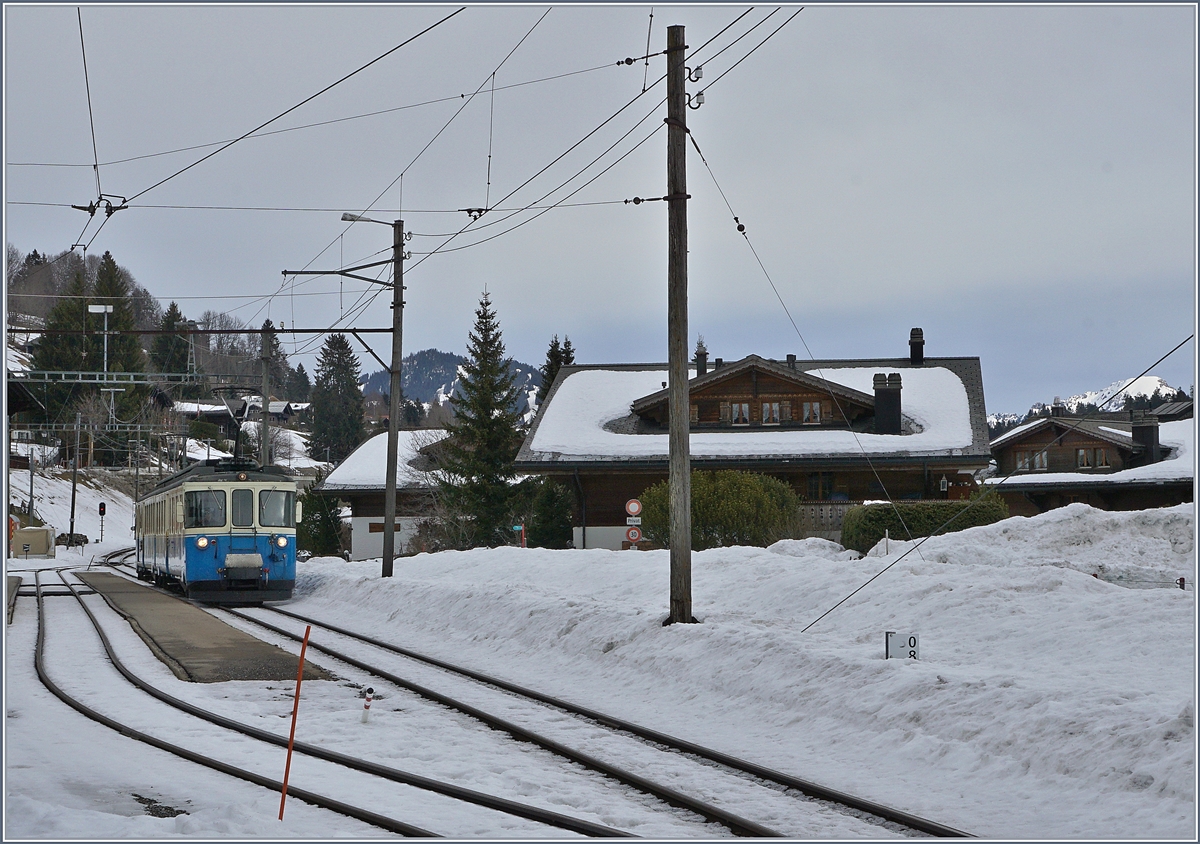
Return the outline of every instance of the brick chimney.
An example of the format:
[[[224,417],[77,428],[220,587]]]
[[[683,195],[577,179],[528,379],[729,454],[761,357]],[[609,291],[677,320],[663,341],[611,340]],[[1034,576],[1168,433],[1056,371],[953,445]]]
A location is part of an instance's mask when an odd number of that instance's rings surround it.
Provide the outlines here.
[[[708,373],[708,355],[706,349],[705,351],[697,350],[695,357],[695,361],[697,369],[697,376],[702,376]]]
[[[1159,421],[1157,417],[1151,414],[1140,411],[1136,411],[1131,414],[1132,432],[1132,438],[1135,445],[1141,445],[1143,449],[1142,453],[1134,458],[1132,465],[1136,466],[1147,465],[1159,462],[1162,458],[1158,429]]]
[[[876,373],[873,377],[875,400],[874,431],[878,434],[901,434],[901,376],[897,373],[884,374]]]
[[[924,343],[923,330],[918,327],[913,327],[910,332],[910,364],[913,366],[923,366],[924,362]]]

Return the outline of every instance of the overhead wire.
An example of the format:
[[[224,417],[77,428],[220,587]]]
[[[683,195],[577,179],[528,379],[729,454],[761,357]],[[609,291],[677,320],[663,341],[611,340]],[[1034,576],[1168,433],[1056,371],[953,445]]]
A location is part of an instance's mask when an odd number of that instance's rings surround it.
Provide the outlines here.
[[[546,171],[551,167],[556,164],[615,119],[646,93],[647,88],[641,93],[632,98],[632,99],[603,121],[594,129],[589,132],[565,151],[520,184],[506,195],[499,202],[503,203]],[[475,225],[477,219],[472,219],[465,224],[458,232],[448,236],[444,242],[429,252],[425,253],[423,257],[414,265],[413,269],[429,257],[442,252],[458,251],[458,248],[451,250],[446,248],[448,244],[460,236],[469,229],[473,229],[477,230],[484,227]],[[735,25],[751,11],[753,11],[753,6],[742,13],[706,41],[692,53],[693,56],[699,54],[717,39]],[[546,194],[534,202],[539,202],[577,177],[601,157],[613,148],[615,144],[599,156],[588,163],[585,167],[578,171],[569,179],[558,187]],[[656,104],[647,117],[643,117],[634,127],[645,121],[650,116],[665,102],[665,98]],[[665,80],[667,74],[663,73],[649,88],[653,88]],[[480,243],[495,239],[495,237],[490,237],[485,240],[479,241]],[[626,137],[632,132],[631,128],[622,138]],[[490,222],[483,225],[493,225],[495,222],[488,221]],[[645,142],[648,138],[639,142],[638,146]],[[729,48],[723,48],[717,55],[724,51]],[[738,42],[742,39],[739,36]],[[750,30],[751,32],[757,25]]]
[[[917,540],[914,546],[905,552],[828,609],[799,631],[806,632],[820,621],[845,603],[876,579],[917,550],[928,540],[944,531],[947,527],[977,505],[982,499],[978,498],[969,502],[968,506],[953,515],[928,535]],[[1134,378],[1112,396],[1110,401],[1125,392],[1137,379],[1145,375],[1193,339],[1195,335],[1191,334]],[[1100,410],[1096,409],[1079,418],[1074,425],[1066,430],[1043,448],[1043,452],[1073,431],[1081,424]],[[1016,469],[991,486],[999,488],[1016,473]]]
[[[87,96],[89,120],[94,157],[94,171],[98,198],[103,195],[101,187],[97,147],[92,103],[90,93],[90,81],[89,81],[81,14],[81,10],[77,6],[77,16],[80,34],[81,46],[81,51]]]
[[[246,140],[265,138],[280,134],[373,117],[463,99],[468,95],[460,93],[409,104],[353,115],[262,132],[257,132],[247,137]],[[226,139],[103,162],[99,165],[105,167],[202,149],[229,143],[234,139]],[[500,92],[616,67],[612,62],[600,65],[526,81],[497,86],[494,90]],[[8,167],[61,167],[68,168],[91,167],[91,164],[68,162],[5,162]]]
[[[353,71],[258,126],[185,167],[129,197],[129,201],[135,199],[173,179],[257,132],[344,82],[449,20],[463,11],[466,7],[461,7],[453,12]]]

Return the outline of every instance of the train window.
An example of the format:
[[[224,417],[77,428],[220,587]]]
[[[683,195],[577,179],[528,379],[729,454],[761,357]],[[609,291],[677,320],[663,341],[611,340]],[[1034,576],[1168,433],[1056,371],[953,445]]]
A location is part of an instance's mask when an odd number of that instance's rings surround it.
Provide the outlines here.
[[[253,489],[234,489],[232,493],[232,522],[234,526],[254,526],[254,500]]]
[[[226,517],[226,499],[224,490],[201,490],[185,492],[185,527],[189,528],[204,527],[221,527],[225,525]]]
[[[295,492],[280,490],[260,490],[259,495],[259,524],[266,527],[281,527],[290,528],[295,527]]]

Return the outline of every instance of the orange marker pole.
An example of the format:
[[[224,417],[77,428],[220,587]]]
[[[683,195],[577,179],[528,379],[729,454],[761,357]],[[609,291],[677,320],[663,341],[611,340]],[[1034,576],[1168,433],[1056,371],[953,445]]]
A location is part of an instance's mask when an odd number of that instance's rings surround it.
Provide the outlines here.
[[[288,745],[287,755],[282,787],[279,820],[283,820],[290,766],[292,755],[297,718],[306,649],[312,625],[306,625],[306,629],[299,658],[299,664],[294,703],[291,728]]]

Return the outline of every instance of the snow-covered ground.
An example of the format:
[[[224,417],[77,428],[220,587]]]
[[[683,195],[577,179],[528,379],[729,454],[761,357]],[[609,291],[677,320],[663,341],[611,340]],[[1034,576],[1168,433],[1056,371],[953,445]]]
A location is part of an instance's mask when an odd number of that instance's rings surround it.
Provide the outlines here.
[[[1077,504],[1033,518],[1018,518],[932,540],[897,563],[909,545],[894,541],[861,559],[822,539],[698,552],[693,561],[694,612],[702,624],[661,627],[668,599],[669,553],[501,548],[398,559],[392,579],[381,579],[379,562],[318,558],[303,564],[290,607],[992,839],[1195,839],[1195,519],[1192,505],[1132,513],[1102,512]],[[199,769],[86,721],[47,693],[33,674],[34,604],[22,598],[6,639],[6,838],[380,837],[361,825],[289,800],[285,823],[277,822],[278,795]],[[524,779],[529,748],[440,732],[410,696],[340,666],[341,681],[304,683],[298,738],[394,753],[391,764],[484,790],[519,782],[532,792],[505,795],[533,802],[561,785],[556,811],[592,811],[573,780]],[[168,724],[155,702],[122,689],[77,614],[60,598],[50,602],[63,684],[152,728]],[[123,623],[112,623],[120,648],[155,685],[286,733],[290,683],[187,684],[173,679]],[[528,825],[456,813],[423,793],[392,787],[386,805],[411,822],[465,837],[526,837]],[[206,728],[183,731],[195,748],[220,748],[231,760],[280,778],[283,752],[246,749]],[[884,632],[919,633],[921,661],[884,660]],[[375,686],[383,697],[366,726],[349,682]],[[667,831],[631,807],[620,817],[653,837],[688,837]],[[134,793],[189,812],[172,819],[147,817]],[[330,789],[349,786],[332,769],[292,763]],[[888,571],[805,633],[803,628],[890,563]],[[76,530],[95,534],[94,506]],[[119,526],[111,494],[107,529]],[[87,547],[86,559],[115,543]],[[1185,576],[1186,592],[1169,584]],[[737,806],[752,818],[758,806]]]

